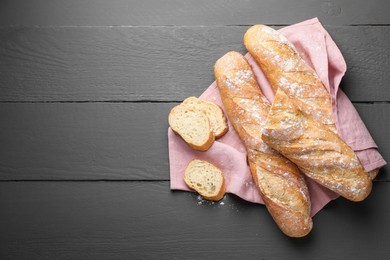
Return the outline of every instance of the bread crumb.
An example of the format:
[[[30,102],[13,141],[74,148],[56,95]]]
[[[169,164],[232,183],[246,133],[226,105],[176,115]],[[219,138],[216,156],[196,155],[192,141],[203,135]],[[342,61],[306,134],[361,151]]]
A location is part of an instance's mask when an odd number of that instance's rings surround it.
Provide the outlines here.
[[[198,200],[197,205],[202,205],[205,200],[201,197],[203,196],[198,195],[197,198],[197,202]]]

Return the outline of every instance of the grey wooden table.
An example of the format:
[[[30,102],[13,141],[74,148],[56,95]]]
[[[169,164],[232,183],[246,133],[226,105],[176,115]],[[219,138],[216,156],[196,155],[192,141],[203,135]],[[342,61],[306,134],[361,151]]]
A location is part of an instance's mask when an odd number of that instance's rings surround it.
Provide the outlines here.
[[[390,259],[390,185],[389,166],[384,167],[375,181],[372,194],[363,203],[354,203],[341,199],[333,201],[314,217],[315,227],[310,235],[302,239],[287,238],[277,229],[264,206],[249,203],[229,194],[223,204],[199,203],[196,194],[169,190],[169,169],[167,139],[167,116],[170,109],[188,96],[201,94],[213,80],[212,66],[217,59],[230,50],[245,52],[241,38],[251,24],[264,23],[277,28],[318,16],[347,59],[348,71],[341,86],[353,102],[377,143],[384,158],[390,162],[389,122],[390,102],[390,29],[389,2],[384,0],[367,1],[273,0],[253,1],[216,0],[212,1],[146,0],[140,1],[104,0],[64,1],[56,0],[12,1],[0,1],[0,259]]]

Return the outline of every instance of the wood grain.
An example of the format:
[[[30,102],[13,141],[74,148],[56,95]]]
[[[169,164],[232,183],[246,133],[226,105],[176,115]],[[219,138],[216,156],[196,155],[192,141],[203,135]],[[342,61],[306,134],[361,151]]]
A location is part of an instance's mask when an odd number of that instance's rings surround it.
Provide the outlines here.
[[[387,85],[384,81],[389,82],[390,68],[390,45],[385,42],[390,42],[390,27],[374,27],[358,26],[347,29],[343,27],[332,27],[329,32],[341,51],[347,64],[347,72],[342,82],[341,86],[347,95],[351,100],[360,102],[367,101],[390,101],[390,90],[385,90]],[[350,34],[345,32],[350,30]]]
[[[248,25],[256,23],[277,24],[292,24],[313,17],[318,17],[326,24],[353,25],[360,24],[389,24],[388,16],[389,2],[385,0],[366,1],[362,0],[355,0],[352,5],[348,0],[329,1],[313,0],[264,0],[260,1],[252,0],[246,1],[224,0],[211,1],[203,0],[168,0],[164,1],[152,0],[135,1],[121,0],[106,1],[102,0],[85,0],[81,2],[76,0],[61,1],[57,0],[36,0],[32,1],[12,0],[2,0],[0,6],[0,26],[9,25],[45,26],[82,25],[202,25]]]
[[[250,24],[263,23],[280,27],[317,16],[326,26],[347,61],[348,71],[342,82],[342,87],[355,104],[385,159],[390,162],[390,142],[388,137],[390,102],[388,83],[390,79],[390,22],[388,13],[390,2],[386,0],[362,1],[279,0],[247,1],[223,0],[142,0],[66,0],[1,0],[0,8],[0,259],[336,259],[390,259],[388,244],[390,240],[390,177],[387,166],[382,169],[367,200],[361,203],[352,203],[340,198],[333,201],[314,217],[314,231],[304,239],[289,239],[280,232],[263,206],[249,203],[229,194],[219,204],[202,201],[193,193],[169,190],[169,169],[167,139],[167,118],[170,108],[190,95],[200,95],[213,80],[212,68],[214,61],[230,50],[245,52],[241,38]]]
[[[46,179],[50,180],[115,179],[141,179],[156,180],[169,178],[167,146],[168,112],[174,104],[116,103],[68,103],[62,104],[22,103],[16,104],[0,104],[0,122],[8,122],[0,127],[0,180],[11,180],[26,179],[31,180]]]
[[[242,38],[248,26],[227,26],[225,27],[75,27],[44,28],[20,27],[0,28],[0,54],[0,102],[7,102],[120,101],[180,101],[191,95],[199,95],[214,81],[213,70],[214,62],[228,51],[233,50],[245,53]],[[349,69],[341,86],[353,101],[390,101],[390,89],[388,85],[390,78],[390,67],[388,63],[390,52],[390,26],[376,27],[327,27],[345,57]]]
[[[229,194],[219,204],[198,200],[194,193],[169,191],[169,182],[0,182],[0,207],[3,211],[0,215],[0,255],[2,259],[158,259],[213,259],[217,256],[222,259],[367,259],[375,258],[388,259],[390,255],[388,248],[390,229],[388,222],[390,215],[390,204],[388,198],[390,194],[390,183],[375,183],[372,194],[363,203],[354,203],[341,199],[334,200],[314,217],[314,229],[308,237],[301,239],[289,239],[280,232],[263,206],[246,202]]]
[[[169,168],[167,134],[168,124],[167,119],[169,111],[177,103],[2,103],[0,107],[0,122],[5,122],[0,129],[0,180],[169,180]],[[384,103],[375,104],[355,104],[358,109],[377,143],[385,160],[390,161],[390,149],[388,137],[390,104]],[[378,177],[379,180],[390,180],[386,166]]]

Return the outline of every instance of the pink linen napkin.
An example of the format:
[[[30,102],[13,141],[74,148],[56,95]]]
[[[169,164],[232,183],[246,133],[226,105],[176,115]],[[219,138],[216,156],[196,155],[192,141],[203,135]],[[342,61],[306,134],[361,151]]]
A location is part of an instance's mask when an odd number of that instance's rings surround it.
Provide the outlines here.
[[[340,136],[354,150],[361,161],[366,171],[370,171],[384,166],[386,163],[378,151],[375,143],[351,102],[338,87],[346,69],[346,64],[340,51],[328,33],[323,27],[317,18],[315,18],[278,30],[283,34],[294,44],[301,55],[315,70],[332,97],[332,102],[336,125]],[[192,149],[169,128],[168,131],[170,171],[171,180],[170,185],[172,190],[190,190],[183,181],[183,173],[190,160],[197,158],[209,161],[221,169],[225,176],[227,192],[235,194],[245,200],[256,203],[264,204],[252,179],[249,168],[247,164],[245,147],[229,122],[229,130],[227,134],[216,141],[208,151],[200,152]],[[338,195],[307,178],[312,205],[311,212],[312,216],[322,209],[328,202],[338,197]],[[272,102],[274,94],[265,76],[251,55],[248,52],[245,56],[251,65],[262,91],[267,98]],[[214,81],[199,98],[212,101],[224,109],[216,83]]]

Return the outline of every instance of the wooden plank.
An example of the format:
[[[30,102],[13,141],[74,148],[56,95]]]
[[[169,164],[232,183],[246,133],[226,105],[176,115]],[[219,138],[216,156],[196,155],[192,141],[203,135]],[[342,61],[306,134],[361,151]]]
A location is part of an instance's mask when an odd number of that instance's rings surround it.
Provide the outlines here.
[[[194,193],[169,191],[169,182],[0,182],[0,207],[3,211],[0,215],[0,255],[2,259],[137,259],[334,259],[388,259],[390,255],[388,245],[390,230],[388,223],[390,216],[390,182],[376,182],[372,193],[364,202],[354,203],[341,199],[334,200],[314,217],[314,229],[308,237],[301,239],[288,239],[276,227],[264,206],[246,202],[234,196],[228,195],[218,204],[199,200]]]
[[[100,179],[146,179],[169,179],[167,145],[168,113],[173,104],[96,103],[30,104],[21,103],[17,104],[0,104],[0,121],[3,125],[0,129],[0,180],[36,179],[61,180]]]
[[[388,132],[386,128],[388,124],[380,125],[380,121],[390,117],[390,103],[377,103],[373,104],[363,103],[355,103],[354,105],[358,112],[361,118],[365,124],[373,138],[376,142],[380,149],[385,149],[386,146],[389,146],[386,136]],[[389,159],[390,157],[385,156]]]
[[[245,53],[242,39],[247,27],[239,26],[236,27],[96,27],[34,28],[0,28],[0,35],[0,60],[0,101],[34,102],[51,101],[179,101],[191,95],[199,95],[214,81],[213,70],[214,62],[228,51],[233,50]],[[390,101],[390,90],[387,86],[390,79],[390,67],[388,63],[390,52],[390,26],[378,27],[357,27],[328,27],[330,32],[344,55],[349,68],[342,86],[353,101]]]
[[[345,25],[356,24],[389,24],[388,18],[389,2],[385,0],[366,1],[362,0],[355,0],[352,5],[348,0],[331,1],[311,0],[265,0],[261,1],[251,0],[247,1],[221,0],[216,1],[198,0],[183,1],[179,0],[169,0],[165,1],[151,0],[136,1],[116,0],[107,1],[101,0],[86,0],[82,1],[72,0],[65,1],[55,0],[36,0],[27,2],[18,0],[1,1],[0,10],[0,26],[9,25],[45,26],[80,25],[243,25],[258,23],[277,24],[289,24],[317,16],[327,24],[341,24]]]
[[[382,124],[381,121],[383,120],[387,121],[390,116],[390,103],[379,103],[373,104],[355,103],[354,105],[378,147],[378,149],[385,160],[389,163],[390,161],[390,141],[388,137],[388,132],[387,127],[390,127],[387,123]],[[390,180],[390,167],[386,165],[386,166],[382,168],[376,179],[381,181],[384,180]]]
[[[0,129],[0,180],[169,180],[169,169],[167,135],[168,124],[167,119],[169,111],[177,103],[21,103],[2,103],[0,107],[0,121],[3,125]],[[358,109],[377,143],[384,158],[390,162],[390,148],[387,129],[390,129],[389,115],[390,104],[384,103],[376,104],[356,104]],[[379,175],[378,180],[390,180],[386,166]]]
[[[329,28],[329,32],[341,51],[347,63],[347,72],[342,82],[341,86],[350,99],[354,101],[389,101],[390,91],[383,80],[389,81],[390,69],[389,63],[390,57],[390,47],[388,43],[390,40],[390,27],[369,27],[359,26],[354,28],[336,27]]]
[[[142,100],[162,100],[169,101],[181,99],[191,94],[200,94],[213,80],[212,70],[213,62],[230,49],[243,48],[240,43],[243,33],[242,28],[236,28],[232,34],[228,34],[229,29],[224,27],[212,28],[178,28],[174,27],[140,28],[10,28],[0,29],[0,39],[8,39],[0,42],[0,85],[2,101],[79,101],[90,100],[94,101],[123,100],[127,101]],[[231,39],[236,39],[233,48]],[[224,37],[230,39],[226,45]]]

